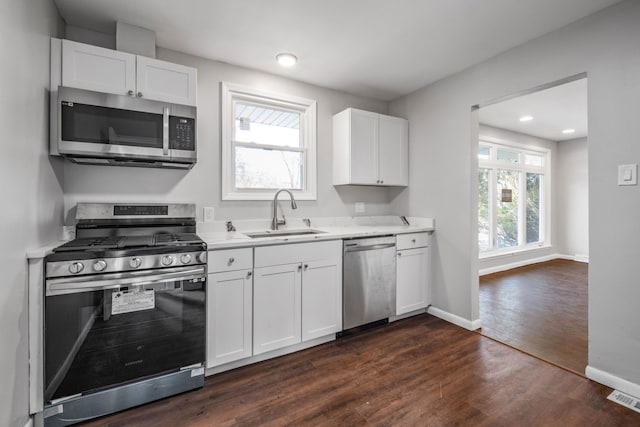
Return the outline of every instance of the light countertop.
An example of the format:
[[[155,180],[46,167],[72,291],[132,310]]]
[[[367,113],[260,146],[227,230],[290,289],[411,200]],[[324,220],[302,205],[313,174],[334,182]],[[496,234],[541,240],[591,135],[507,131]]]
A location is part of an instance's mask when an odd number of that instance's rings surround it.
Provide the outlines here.
[[[434,220],[426,218],[408,218],[411,225],[403,225],[398,217],[368,217],[369,220],[361,218],[354,219],[312,219],[310,227],[291,221],[291,227],[281,227],[280,231],[301,230],[309,229],[323,232],[318,234],[289,235],[252,238],[243,233],[266,231],[269,227],[260,228],[256,227],[248,230],[242,229],[234,232],[216,231],[198,231],[199,236],[207,243],[209,250],[232,248],[262,246],[330,240],[403,234],[422,232],[433,232],[435,228]]]

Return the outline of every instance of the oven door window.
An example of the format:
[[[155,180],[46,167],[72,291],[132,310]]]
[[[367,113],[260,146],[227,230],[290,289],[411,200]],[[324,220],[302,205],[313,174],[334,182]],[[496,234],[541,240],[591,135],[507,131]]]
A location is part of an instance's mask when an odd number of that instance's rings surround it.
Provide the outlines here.
[[[45,297],[45,402],[63,397],[92,392],[151,376],[176,371],[183,367],[204,362],[205,356],[205,278],[135,286],[122,286],[118,289],[103,289]]]
[[[163,145],[163,114],[134,111],[75,103],[63,101],[61,107],[61,140],[99,144],[131,146],[162,149]]]

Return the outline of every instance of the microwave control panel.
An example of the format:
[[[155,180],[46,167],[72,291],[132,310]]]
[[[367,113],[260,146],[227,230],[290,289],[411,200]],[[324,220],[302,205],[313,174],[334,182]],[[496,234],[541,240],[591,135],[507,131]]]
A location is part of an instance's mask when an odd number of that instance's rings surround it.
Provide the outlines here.
[[[195,120],[192,118],[179,117],[175,116],[169,116],[169,148],[172,149],[195,151]]]

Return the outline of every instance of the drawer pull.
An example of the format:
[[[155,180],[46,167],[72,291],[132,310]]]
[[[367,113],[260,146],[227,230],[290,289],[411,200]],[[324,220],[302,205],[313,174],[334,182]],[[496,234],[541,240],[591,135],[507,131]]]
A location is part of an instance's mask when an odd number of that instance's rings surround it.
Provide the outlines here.
[[[247,279],[251,278],[252,274],[252,272],[247,272]]]
[[[229,257],[228,264],[228,265],[232,265],[235,261],[235,258],[231,257],[230,259]]]
[[[412,239],[412,241],[411,239],[412,243],[416,244],[414,243],[416,243],[416,239]]]

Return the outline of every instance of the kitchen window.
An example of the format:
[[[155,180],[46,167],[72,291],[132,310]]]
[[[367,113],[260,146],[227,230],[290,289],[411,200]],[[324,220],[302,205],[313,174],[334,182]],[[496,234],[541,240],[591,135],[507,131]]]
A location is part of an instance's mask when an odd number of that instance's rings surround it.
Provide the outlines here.
[[[298,200],[316,200],[316,101],[286,95],[270,93],[223,82],[222,87],[222,200],[271,200],[275,190],[283,188],[290,189]]]
[[[550,201],[549,195],[550,181],[549,171],[550,153],[547,149],[502,145],[480,140],[478,155],[479,168],[478,173],[478,241],[481,258],[506,253],[536,248],[548,244]]]

